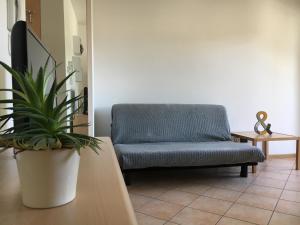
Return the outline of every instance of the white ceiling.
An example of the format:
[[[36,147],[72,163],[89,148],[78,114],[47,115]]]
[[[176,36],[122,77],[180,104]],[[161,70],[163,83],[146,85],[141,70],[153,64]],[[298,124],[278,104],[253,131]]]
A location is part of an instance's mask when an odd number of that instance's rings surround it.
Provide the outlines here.
[[[86,0],[71,0],[74,10],[75,14],[77,18],[77,22],[80,24],[86,24]]]

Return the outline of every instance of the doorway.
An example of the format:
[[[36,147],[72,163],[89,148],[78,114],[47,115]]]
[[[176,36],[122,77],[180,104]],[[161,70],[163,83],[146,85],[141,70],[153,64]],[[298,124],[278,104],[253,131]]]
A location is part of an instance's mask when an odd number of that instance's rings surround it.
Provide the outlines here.
[[[68,96],[76,96],[80,95],[85,96],[78,105],[74,105],[71,109],[77,112],[74,118],[74,123],[89,123],[91,127],[85,128],[81,128],[74,131],[94,136],[94,120],[92,102],[92,95],[91,54],[92,46],[90,42],[91,38],[91,0],[26,0],[26,17],[27,25],[41,41],[46,47],[56,60],[57,64],[62,64],[56,69],[57,79],[61,80],[72,71],[76,71],[75,75],[66,83],[64,90]]]

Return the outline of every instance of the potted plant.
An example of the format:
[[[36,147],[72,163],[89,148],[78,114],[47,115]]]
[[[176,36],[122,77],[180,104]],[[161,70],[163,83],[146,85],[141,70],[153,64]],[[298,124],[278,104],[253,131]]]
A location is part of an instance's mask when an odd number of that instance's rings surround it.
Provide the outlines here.
[[[46,208],[53,207],[65,204],[73,200],[76,195],[76,187],[80,156],[80,150],[87,147],[98,153],[100,140],[96,138],[81,134],[69,133],[70,128],[80,126],[88,126],[88,124],[68,125],[76,112],[67,113],[72,104],[80,100],[82,96],[77,96],[68,100],[66,96],[61,102],[55,103],[63,86],[66,82],[74,73],[74,72],[65,77],[62,81],[57,82],[55,78],[50,79],[53,73],[47,74],[46,72],[48,61],[45,66],[40,68],[34,81],[32,69],[24,74],[14,70],[4,63],[0,61],[0,63],[12,76],[18,85],[20,89],[1,89],[0,91],[12,92],[16,98],[8,99],[0,99],[0,105],[13,104],[5,108],[9,113],[0,116],[0,129],[2,129],[9,120],[14,119],[14,126],[0,131],[0,146],[5,150],[9,148],[13,148],[17,164],[21,186],[22,200],[24,205],[34,208]],[[52,79],[51,89],[47,91],[46,87]]]

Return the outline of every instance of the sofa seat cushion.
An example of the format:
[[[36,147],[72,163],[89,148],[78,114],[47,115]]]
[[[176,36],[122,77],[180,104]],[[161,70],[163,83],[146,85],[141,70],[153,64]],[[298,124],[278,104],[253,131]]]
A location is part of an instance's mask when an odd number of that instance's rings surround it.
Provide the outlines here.
[[[221,141],[219,142],[169,142],[149,143],[127,144],[115,144],[114,146],[122,169],[134,169],[156,167],[175,167],[198,166],[208,166],[234,164],[252,162],[264,162],[264,155],[261,150],[246,143],[238,143],[230,141]]]

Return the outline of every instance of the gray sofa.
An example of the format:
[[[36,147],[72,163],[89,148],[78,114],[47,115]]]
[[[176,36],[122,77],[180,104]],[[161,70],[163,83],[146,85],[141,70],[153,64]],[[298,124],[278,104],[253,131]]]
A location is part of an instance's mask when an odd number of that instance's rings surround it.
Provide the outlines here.
[[[117,104],[112,106],[112,129],[111,135],[115,150],[123,173],[129,172],[133,170],[150,168],[165,167],[204,167],[227,166],[241,166],[241,176],[246,177],[248,165],[255,165],[259,162],[264,161],[264,155],[261,150],[246,143],[236,143],[231,140],[230,129],[225,108],[218,105],[159,104]]]

